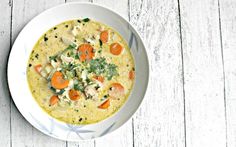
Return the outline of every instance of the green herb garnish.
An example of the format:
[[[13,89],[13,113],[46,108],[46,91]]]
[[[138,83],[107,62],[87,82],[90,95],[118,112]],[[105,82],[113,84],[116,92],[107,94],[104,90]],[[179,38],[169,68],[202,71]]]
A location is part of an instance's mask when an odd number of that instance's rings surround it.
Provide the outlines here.
[[[78,91],[84,92],[85,87],[81,84],[83,83],[77,83],[79,84],[74,84],[74,89],[76,90],[80,90]]]
[[[103,57],[99,58],[93,59],[89,62],[89,68],[87,69],[89,73],[93,73],[97,75],[99,75],[104,74],[107,78],[109,80],[113,79],[111,78],[118,75],[117,68],[117,66],[115,64],[107,63],[106,59]]]
[[[101,40],[100,38],[99,40],[100,48],[103,44]]]
[[[107,69],[106,75],[108,80],[109,80],[113,79],[111,78],[118,75],[117,68],[118,67],[114,64],[108,64]]]
[[[76,47],[77,45],[73,43],[74,44],[70,44],[67,48],[53,56],[50,56],[49,58],[50,60],[54,60],[56,63],[55,59],[59,57],[57,56],[59,56],[66,52],[70,50],[72,50],[76,49]]]
[[[89,22],[91,20],[88,18],[83,19],[84,22]]]

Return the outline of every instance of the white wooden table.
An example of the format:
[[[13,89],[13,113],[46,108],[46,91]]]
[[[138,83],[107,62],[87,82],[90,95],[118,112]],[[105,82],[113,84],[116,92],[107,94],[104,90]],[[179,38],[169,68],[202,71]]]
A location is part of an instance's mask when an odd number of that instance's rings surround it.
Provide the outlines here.
[[[236,0],[93,0],[92,3],[98,3],[111,8],[122,15],[135,26],[145,41],[149,58],[151,71],[149,87],[143,103],[138,111],[130,121],[113,133],[99,139],[88,141],[81,141],[77,143],[60,141],[43,134],[31,126],[22,116],[16,108],[10,96],[8,89],[6,77],[7,60],[11,46],[19,32],[29,20],[44,10],[59,4],[71,1],[72,0],[1,0],[0,3],[0,146],[3,147],[73,147],[77,146],[82,147],[189,147],[236,147]]]

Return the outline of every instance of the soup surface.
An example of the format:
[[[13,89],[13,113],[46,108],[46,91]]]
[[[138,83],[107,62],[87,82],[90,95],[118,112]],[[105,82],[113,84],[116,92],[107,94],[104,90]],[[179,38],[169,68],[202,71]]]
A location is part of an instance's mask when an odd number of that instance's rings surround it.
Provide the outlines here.
[[[37,102],[48,114],[57,119],[72,124],[89,124],[98,122],[112,115],[124,104],[128,97],[134,83],[135,75],[134,61],[129,48],[125,41],[115,30],[108,26],[98,22],[86,18],[84,19],[67,21],[55,26],[46,32],[38,41],[31,52],[28,63],[27,72],[28,83],[33,96]]]

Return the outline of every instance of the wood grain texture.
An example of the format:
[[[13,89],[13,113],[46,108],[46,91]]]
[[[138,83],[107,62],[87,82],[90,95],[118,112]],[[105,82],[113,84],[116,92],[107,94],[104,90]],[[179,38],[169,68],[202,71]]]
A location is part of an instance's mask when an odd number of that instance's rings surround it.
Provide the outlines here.
[[[216,0],[180,0],[180,7],[182,39],[184,66],[184,74],[185,82],[184,87],[185,91],[186,117],[186,145],[193,147],[221,147],[226,146],[226,135],[224,99],[224,84],[222,60],[219,25],[218,4]]]
[[[178,5],[177,0],[162,1],[164,0],[130,0],[130,13],[131,23],[134,24],[146,44],[150,65],[150,77],[149,86],[144,101],[141,106],[141,107],[134,117],[134,147],[185,147],[184,124],[184,114],[182,70],[181,47],[179,28]]]
[[[236,36],[236,1],[234,0],[219,0],[219,4],[220,20],[222,35],[222,39],[223,57],[224,61],[225,77],[225,85],[226,107],[227,129],[227,143],[228,147],[235,147],[236,145],[236,94],[236,90],[235,92],[236,86]]]
[[[13,103],[12,102],[11,109],[11,125],[12,135],[11,133],[12,139],[12,147],[22,147],[24,146],[33,147],[39,146],[37,147],[46,146],[51,146],[60,147],[65,146],[65,142],[57,140],[41,133],[29,124],[18,111]],[[64,3],[64,0],[43,0],[37,1],[27,0],[21,1],[23,0],[14,0],[13,2],[12,23],[12,40],[15,40],[16,37],[19,32],[28,21],[41,12],[46,9],[55,5],[62,3]]]
[[[92,2],[92,0],[65,0],[66,4],[68,2]]]
[[[11,143],[10,136],[11,131],[10,126],[10,95],[8,89],[6,71],[8,54],[10,49],[10,37],[11,17],[11,2],[7,1],[0,1],[0,10],[5,13],[4,14],[3,16],[1,13],[0,18],[1,21],[0,26],[0,45],[1,43],[0,50],[0,99],[0,139],[0,144],[3,145],[3,143],[6,147],[10,147]]]
[[[110,147],[111,145],[114,147],[132,147],[133,145],[133,137],[132,124],[132,120],[126,123],[126,124],[117,130],[103,137],[96,140],[95,139],[96,147]],[[115,1],[107,0],[93,0],[93,2],[107,7],[115,11],[120,14],[125,18],[128,20],[128,10],[129,12],[128,5],[128,0],[119,0],[119,2]]]

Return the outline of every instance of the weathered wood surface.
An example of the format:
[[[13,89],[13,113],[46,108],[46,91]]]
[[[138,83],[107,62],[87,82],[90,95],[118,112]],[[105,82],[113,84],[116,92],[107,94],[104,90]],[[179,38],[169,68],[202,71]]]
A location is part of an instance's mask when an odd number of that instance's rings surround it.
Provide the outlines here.
[[[183,52],[184,74],[185,107],[186,125],[186,146],[197,147],[226,146],[226,131],[225,118],[224,95],[224,82],[222,58],[219,23],[218,2],[214,0],[180,0],[180,14],[181,26],[182,46]]]
[[[7,66],[7,60],[10,48],[11,28],[11,2],[5,1],[1,1],[0,4],[0,11],[5,13],[3,14],[5,15],[0,14],[0,41],[0,91],[0,139],[0,144],[3,144],[7,146],[7,147],[11,145],[11,125],[10,114],[11,112],[10,108],[11,100],[10,95],[8,89],[6,72]]]
[[[159,0],[154,1],[150,0],[139,0],[141,1],[131,0],[130,3],[130,13],[131,23],[134,24],[144,40],[147,46],[147,51],[149,56],[150,68],[150,82],[146,97],[140,109],[134,117],[134,136],[135,140],[134,145],[139,147],[160,146],[166,147],[171,146],[177,146],[179,147],[184,146],[185,142],[184,129],[184,109],[182,68],[181,47],[178,12],[178,3],[174,0],[167,1]]]
[[[234,66],[236,63],[236,3],[234,0],[162,0],[123,0],[117,1],[105,0],[0,0],[0,63],[0,75],[1,79],[0,86],[0,144],[9,147],[15,147],[32,146],[39,147],[43,146],[68,147],[107,147],[113,146],[116,147],[141,147],[146,146],[157,147],[181,147],[188,146],[199,147],[220,146],[236,147],[236,91],[236,69]],[[6,64],[11,45],[20,31],[29,20],[44,10],[59,4],[72,1],[91,2],[106,6],[118,12],[135,26],[146,44],[150,65],[150,81],[148,90],[143,103],[138,111],[130,121],[116,131],[104,137],[92,141],[69,142],[61,141],[47,136],[38,131],[27,122],[18,111],[11,99],[6,83]]]
[[[223,55],[224,66],[225,80],[225,89],[226,111],[226,116],[227,122],[226,120],[227,128],[227,143],[228,147],[232,147],[236,146],[236,93],[236,61],[236,1],[234,0],[220,0],[219,3],[220,20],[221,26],[222,43]]]

